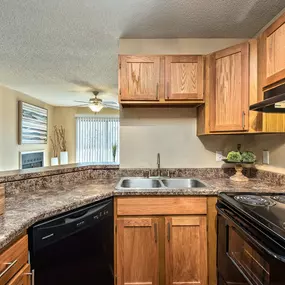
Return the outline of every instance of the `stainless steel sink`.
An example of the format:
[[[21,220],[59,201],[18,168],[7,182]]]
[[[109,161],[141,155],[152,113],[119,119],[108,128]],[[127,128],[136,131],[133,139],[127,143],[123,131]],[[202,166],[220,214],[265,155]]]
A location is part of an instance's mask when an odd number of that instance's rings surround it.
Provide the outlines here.
[[[116,188],[118,190],[125,190],[129,189],[140,190],[146,190],[146,191],[158,189],[163,190],[169,189],[194,188],[199,188],[208,187],[207,185],[198,179],[190,178],[162,178],[164,177],[156,178],[145,178],[129,177],[127,178],[122,178],[118,184]]]
[[[126,179],[122,179],[119,184],[119,187],[124,188],[130,188],[143,189],[162,188],[163,186],[159,179],[138,178],[124,178]]]
[[[197,179],[181,178],[175,178],[171,179],[163,179],[161,180],[164,186],[168,188],[198,188],[207,187],[207,185]]]

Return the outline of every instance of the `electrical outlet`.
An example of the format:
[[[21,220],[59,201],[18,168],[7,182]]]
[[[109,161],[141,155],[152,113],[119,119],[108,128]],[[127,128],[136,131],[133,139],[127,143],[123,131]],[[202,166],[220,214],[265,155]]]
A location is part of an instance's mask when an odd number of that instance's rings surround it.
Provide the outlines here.
[[[262,160],[263,164],[269,164],[270,157],[269,152],[268,150],[263,150],[263,162]]]
[[[224,159],[223,152],[221,151],[216,151],[216,161],[219,162],[223,160]]]

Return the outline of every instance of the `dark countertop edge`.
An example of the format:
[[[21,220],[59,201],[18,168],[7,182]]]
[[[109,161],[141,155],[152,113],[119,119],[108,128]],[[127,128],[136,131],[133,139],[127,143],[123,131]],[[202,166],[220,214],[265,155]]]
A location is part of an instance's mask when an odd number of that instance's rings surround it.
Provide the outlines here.
[[[77,171],[90,170],[119,170],[119,164],[105,164],[83,163],[76,163],[74,164],[62,165],[46,167],[30,169],[9,171],[0,172],[0,183],[22,180],[26,179],[42,177],[47,176],[68,173]]]

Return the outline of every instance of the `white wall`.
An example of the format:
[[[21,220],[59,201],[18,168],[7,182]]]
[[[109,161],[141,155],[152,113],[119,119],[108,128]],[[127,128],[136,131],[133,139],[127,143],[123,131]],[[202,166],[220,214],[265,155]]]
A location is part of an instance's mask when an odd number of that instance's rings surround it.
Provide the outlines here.
[[[47,144],[30,144],[18,145],[18,101],[21,100],[26,102],[32,104],[48,109],[48,122],[49,132],[52,127],[53,123],[52,121],[53,117],[53,107],[38,100],[22,93],[12,90],[3,86],[0,86],[0,171],[8,170],[12,170],[19,169],[19,163],[20,151],[24,151],[45,150],[45,165],[48,166],[50,160],[49,158],[50,156],[49,139]]]
[[[120,163],[121,168],[141,168],[156,167],[156,157],[157,153],[161,153],[161,167],[174,168],[181,168],[196,167],[200,168],[207,167],[220,167],[223,163],[215,161],[215,150],[222,150],[226,152],[236,148],[237,143],[245,144],[245,136],[206,136],[200,138],[196,136],[196,108],[126,108],[121,111],[121,120]]]

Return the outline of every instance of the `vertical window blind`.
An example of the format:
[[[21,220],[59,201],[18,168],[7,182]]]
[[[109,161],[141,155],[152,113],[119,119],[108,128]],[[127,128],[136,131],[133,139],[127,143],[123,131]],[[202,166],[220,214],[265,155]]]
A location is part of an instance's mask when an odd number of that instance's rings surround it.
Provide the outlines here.
[[[76,161],[80,163],[88,162],[101,163],[119,163],[119,118],[103,117],[104,118],[82,116],[78,116],[76,119]],[[113,147],[115,144],[117,147],[115,162],[113,159]]]

